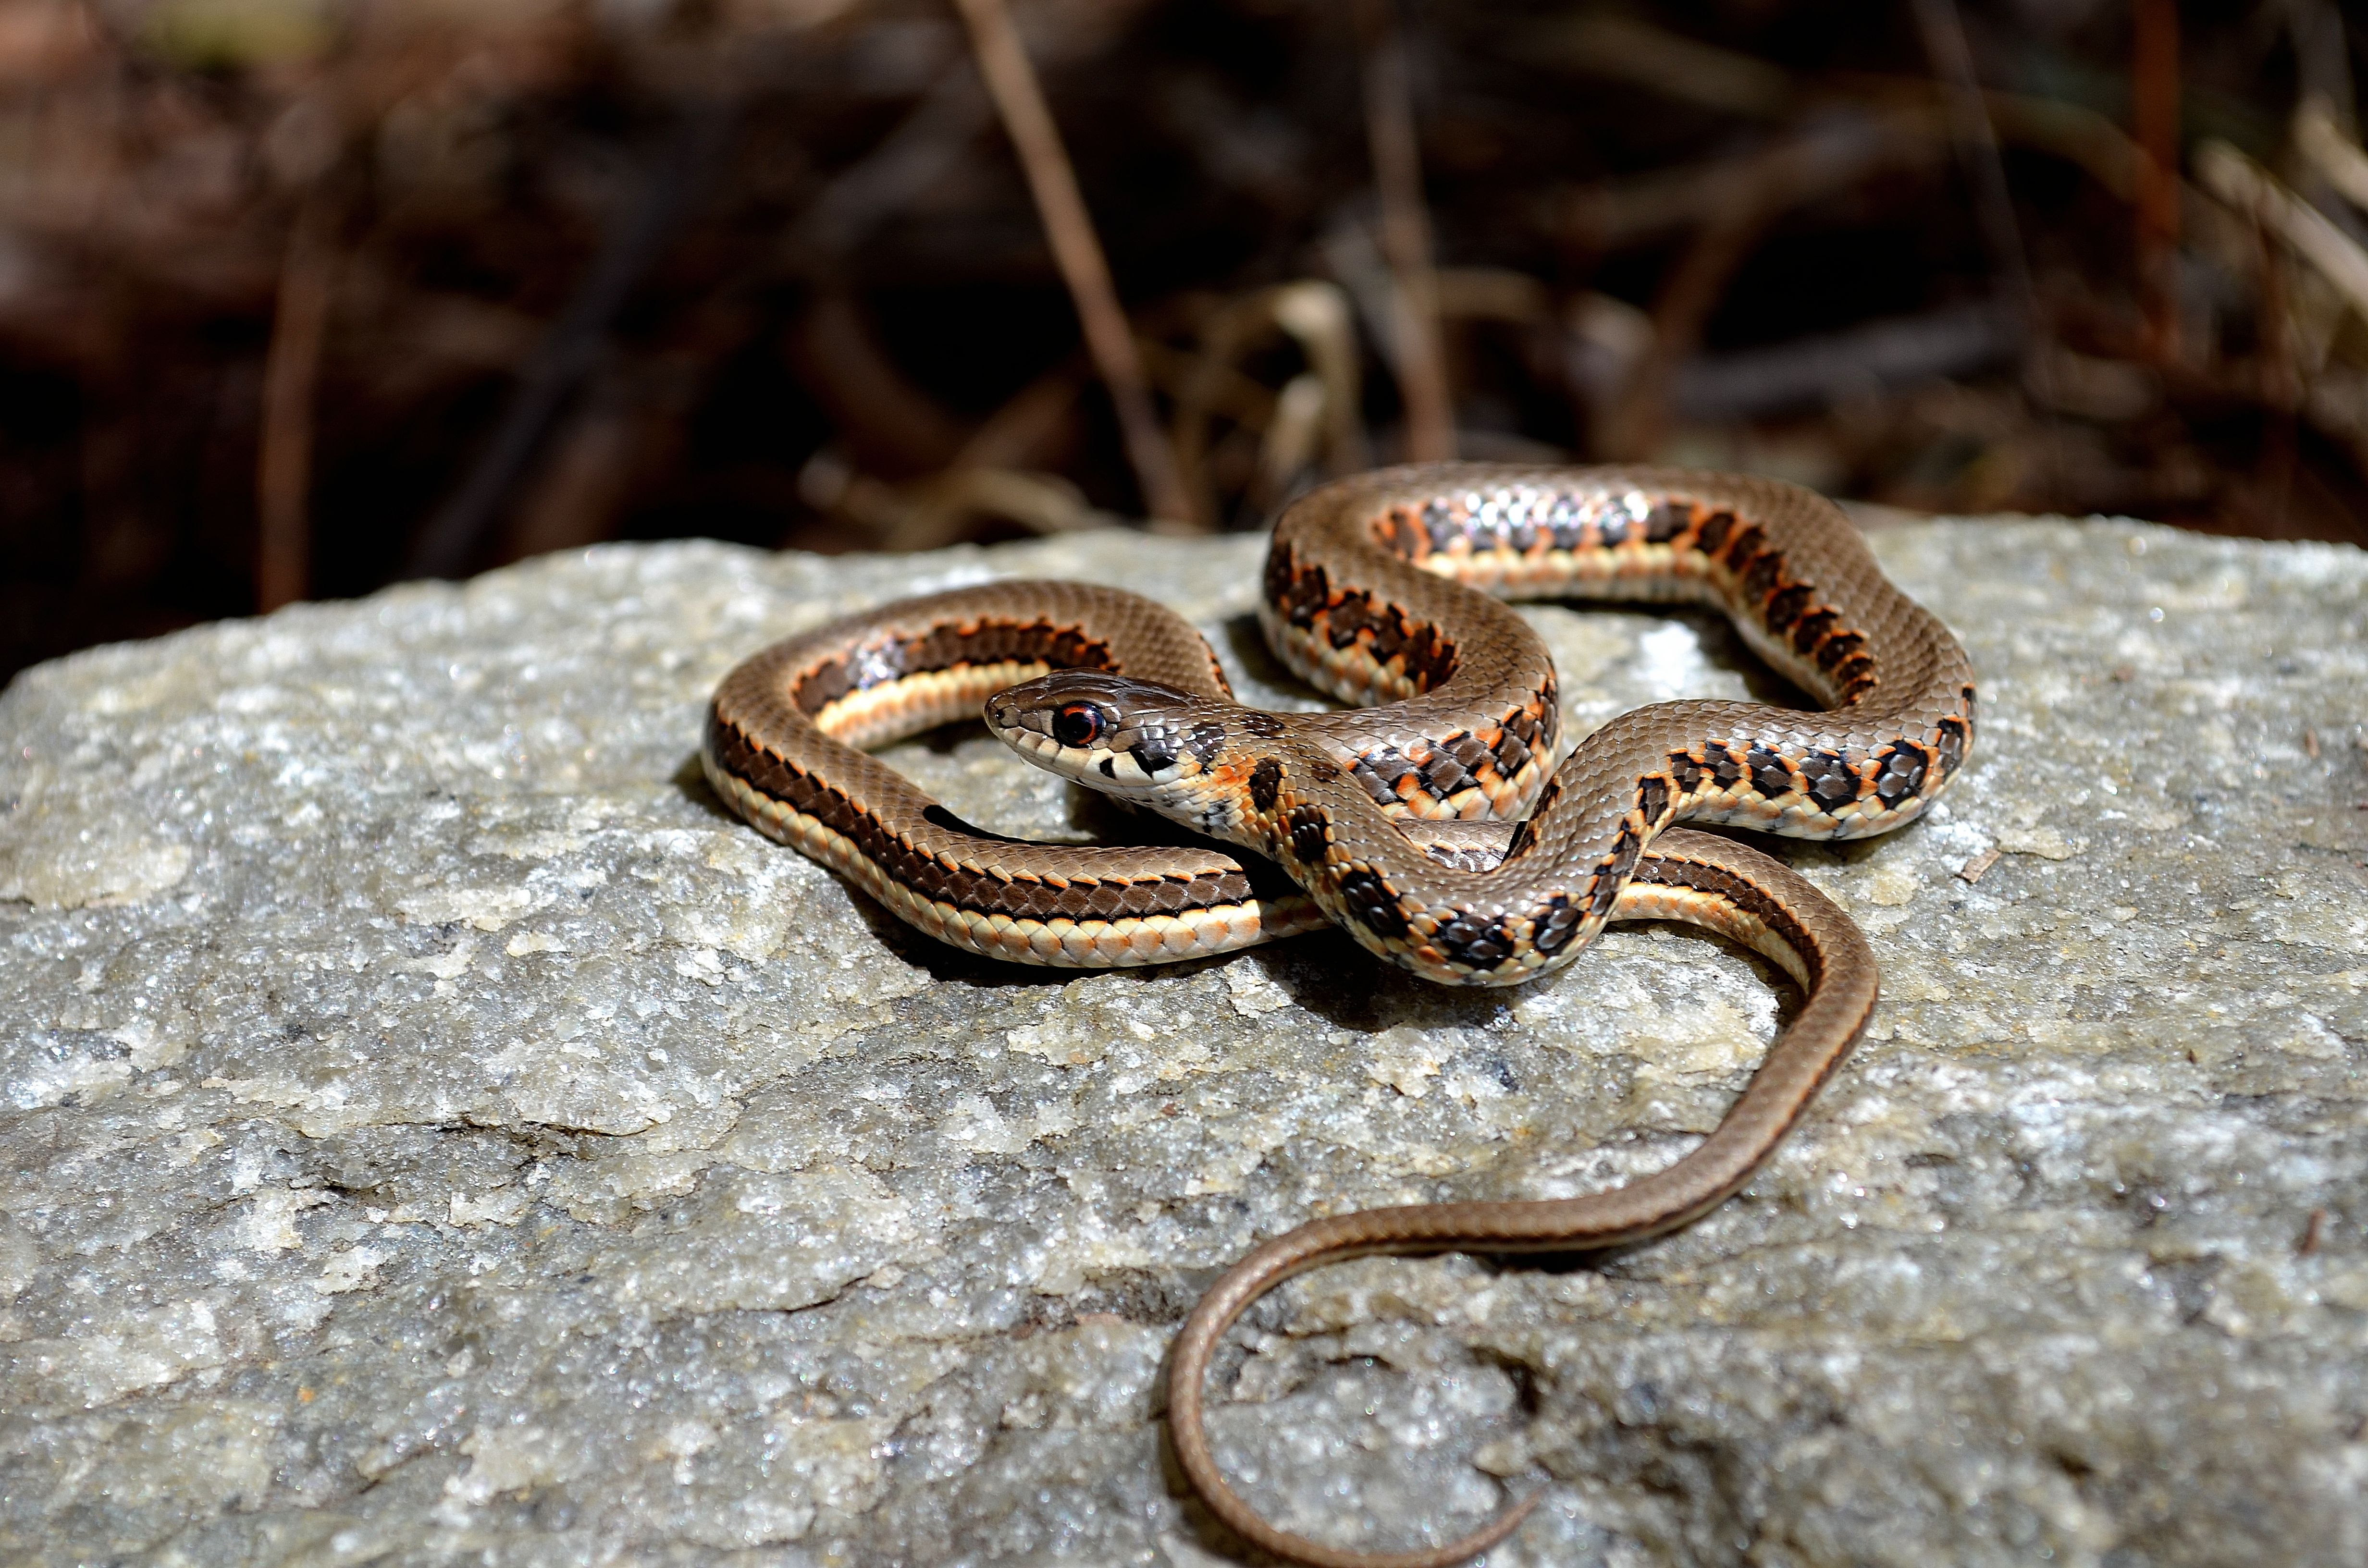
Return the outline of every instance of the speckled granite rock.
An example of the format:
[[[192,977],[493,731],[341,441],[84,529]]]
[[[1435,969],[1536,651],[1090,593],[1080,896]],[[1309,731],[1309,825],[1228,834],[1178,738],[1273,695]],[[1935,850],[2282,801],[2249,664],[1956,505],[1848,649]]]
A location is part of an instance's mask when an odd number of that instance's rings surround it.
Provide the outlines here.
[[[1163,1471],[1155,1420],[1166,1341],[1198,1290],[1255,1240],[1324,1210],[1435,1197],[1568,1194],[1663,1165],[1715,1121],[1779,1017],[1767,969],[1685,931],[1624,927],[1563,975],[1516,994],[1451,994],[1383,970],[1334,937],[1171,971],[1078,977],[996,967],[932,946],[717,810],[691,763],[703,694],[737,656],[837,607],[997,574],[1079,575],[1149,590],[1201,619],[1259,699],[1286,701],[1245,617],[1258,544],[1088,536],[1020,548],[836,562],[696,545],[615,549],[88,653],[25,675],[0,708],[0,1556],[16,1562],[1212,1563],[1224,1551]],[[1365,1261],[1310,1276],[1254,1312],[1214,1426],[1231,1470],[1275,1519],[1341,1542],[1407,1545],[1470,1528],[1508,1476],[1551,1497],[1498,1563],[2323,1563],[2368,1562],[2368,555],[2209,540],[2142,527],[2036,522],[1898,527],[1876,540],[1895,576],[1962,630],[1986,680],[1978,756],[1932,819],[1876,844],[1786,850],[1867,926],[1886,970],[1873,1036],[1759,1182],[1691,1231],[1612,1258],[1497,1270],[1467,1258]],[[1731,637],[1707,620],[1540,609],[1580,725],[1642,700],[1752,689]],[[1128,827],[973,732],[898,752],[965,816],[1039,835]]]

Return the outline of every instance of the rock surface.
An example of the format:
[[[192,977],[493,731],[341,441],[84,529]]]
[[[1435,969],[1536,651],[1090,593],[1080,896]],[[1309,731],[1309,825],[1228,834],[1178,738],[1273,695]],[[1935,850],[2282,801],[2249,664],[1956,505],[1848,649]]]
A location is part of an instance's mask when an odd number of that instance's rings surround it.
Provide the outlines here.
[[[718,810],[691,762],[704,694],[734,659],[838,608],[996,574],[1080,575],[1163,597],[1211,629],[1253,700],[1292,704],[1246,617],[1259,545],[1104,535],[909,559],[825,561],[702,545],[621,547],[86,653],[24,675],[0,703],[0,1553],[22,1562],[1206,1565],[1232,1559],[1162,1466],[1156,1374],[1179,1316],[1222,1264],[1313,1213],[1435,1197],[1567,1195],[1665,1165],[1717,1119],[1780,1017],[1770,970],[1685,930],[1622,927],[1562,975],[1510,994],[1434,991],[1328,936],[1186,968],[1088,976],[1001,968],[936,947]],[[1344,1264],[1269,1297],[1222,1371],[1214,1428],[1229,1470],[1272,1519],[1343,1544],[1405,1547],[1465,1531],[1512,1485],[1550,1496],[1497,1564],[2368,1562],[2368,555],[2213,540],[2136,525],[2036,522],[1897,526],[1875,537],[1894,576],[1962,631],[1985,680],[1976,757],[1930,819],[1879,843],[1782,850],[1857,915],[1885,966],[1872,1037],[1753,1187],[1687,1232],[1613,1257],[1493,1267],[1465,1257]],[[1542,608],[1577,727],[1644,700],[1757,690],[1747,656],[1714,621]],[[1118,818],[969,731],[895,752],[962,814],[1009,833],[1124,835]]]

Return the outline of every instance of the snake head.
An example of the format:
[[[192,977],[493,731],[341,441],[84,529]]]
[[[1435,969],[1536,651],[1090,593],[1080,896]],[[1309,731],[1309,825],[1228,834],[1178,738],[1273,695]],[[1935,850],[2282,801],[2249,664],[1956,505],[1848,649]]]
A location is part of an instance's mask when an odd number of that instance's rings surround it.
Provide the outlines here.
[[[1076,670],[1057,672],[1008,689],[985,703],[985,720],[996,735],[1040,767],[1106,792],[1152,804],[1156,798],[1190,786],[1223,749],[1225,732],[1207,699],[1101,671]]]

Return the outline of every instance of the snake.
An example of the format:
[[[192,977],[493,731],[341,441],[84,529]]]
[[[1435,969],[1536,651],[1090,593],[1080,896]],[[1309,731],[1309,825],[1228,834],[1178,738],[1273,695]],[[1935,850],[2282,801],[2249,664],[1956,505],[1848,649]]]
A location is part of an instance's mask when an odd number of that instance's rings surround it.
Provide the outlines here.
[[[1975,677],[1957,638],[1887,579],[1846,513],[1813,491],[1768,478],[1657,468],[1433,464],[1379,470],[1310,490],[1277,518],[1264,566],[1258,621],[1283,665],[1350,708],[1288,715],[1239,705],[1206,642],[1173,611],[1117,589],[1064,582],[993,581],[886,605],[772,644],[727,673],[710,702],[701,760],[716,794],[756,827],[842,874],[918,930],[990,958],[1070,967],[1115,967],[1209,957],[1331,924],[1382,958],[1444,985],[1529,983],[1566,964],[1611,920],[1665,918],[1700,925],[1764,954],[1806,997],[1718,1129],[1667,1170],[1611,1191],[1569,1199],[1407,1205],[1322,1218],[1265,1243],[1223,1275],[1190,1314],[1170,1359],[1167,1414],[1179,1467],[1212,1514],[1249,1545],[1315,1568],[1442,1568],[1482,1553],[1522,1523],[1537,1494],[1450,1545],[1397,1553],[1338,1549],[1269,1525],[1226,1483],[1203,1430],[1202,1383],[1225,1331],[1268,1290],[1315,1265],[1375,1252],[1591,1250],[1634,1242],[1690,1222],[1748,1183],[1861,1034],[1876,998],[1876,963],[1856,925],[1812,883],[1769,855],[1680,822],[1839,841],[1887,832],[1918,817],[1964,764],[1975,736]],[[1710,606],[1816,709],[1699,699],[1656,703],[1617,715],[1563,753],[1557,676],[1544,643],[1506,598],[1587,598]],[[1030,762],[1189,828],[1185,842],[1122,846],[1033,844],[967,824],[864,748],[974,714]]]

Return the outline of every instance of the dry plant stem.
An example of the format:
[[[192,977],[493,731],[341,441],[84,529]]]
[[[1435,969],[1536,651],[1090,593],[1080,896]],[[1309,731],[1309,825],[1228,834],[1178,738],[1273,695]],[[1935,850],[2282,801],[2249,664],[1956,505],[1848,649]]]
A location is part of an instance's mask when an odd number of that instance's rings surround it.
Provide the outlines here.
[[[1136,347],[1064,145],[1004,0],[955,0],[970,31],[983,77],[1018,154],[1060,270],[1079,315],[1089,351],[1115,404],[1126,449],[1151,517],[1176,524],[1190,526],[1196,521],[1173,456],[1157,419]]]
[[[1309,466],[1320,446],[1327,398],[1322,378],[1304,372],[1288,381],[1277,395],[1275,416],[1262,435],[1256,474],[1248,490],[1247,500],[1261,512],[1281,504],[1294,478]]]
[[[2359,135],[2354,79],[2351,67],[2352,45],[2347,35],[2345,11],[2360,12],[2357,4],[2339,4],[2337,0],[2284,0],[2282,6],[2294,62],[2298,97],[2306,103],[2315,99],[2328,109],[2340,131],[2356,142]]]
[[[855,297],[848,290],[826,282],[818,286],[813,303],[784,336],[784,347],[802,381],[823,406],[838,438],[860,466],[893,479],[934,472],[951,462],[971,434],[949,413],[910,382],[889,358]]]
[[[1541,29],[1536,49],[1562,60],[1568,67],[1598,76],[1620,80],[1724,112],[1758,118],[1780,117],[1793,109],[1799,97],[1790,72],[1752,56],[1671,33],[1644,21],[1604,11],[1593,11]]]
[[[1381,214],[1381,246],[1392,275],[1395,371],[1407,415],[1407,459],[1416,461],[1444,460],[1455,457],[1455,435],[1442,347],[1430,227],[1423,195],[1406,48],[1392,0],[1360,0],[1356,12],[1363,51],[1363,96]]]
[[[2237,212],[2264,224],[2315,267],[2363,318],[2368,318],[2368,251],[2237,150],[2223,142],[2203,142],[2195,154],[2195,175],[2205,189]]]
[[[1975,194],[1976,208],[2004,301],[2031,341],[2026,347],[2027,376],[2044,410],[2060,406],[2051,355],[2038,351],[2036,295],[1999,149],[1998,134],[1975,71],[1956,0],[1915,0],[1918,25],[1935,72],[1943,83],[1953,133]],[[2055,442],[2044,443],[2042,460],[2051,489],[2062,489]]]
[[[1591,13],[1569,23],[1556,23],[1542,33],[1541,47],[1573,70],[1627,82],[1677,99],[1747,117],[1771,120],[1791,113],[1806,99],[1828,94],[1912,106],[1932,97],[1932,85],[1925,80],[1849,71],[1830,73],[1804,85],[1783,69],[1755,58],[1666,32],[1648,24],[1606,13]],[[2134,197],[2135,154],[2127,137],[2117,124],[2089,109],[2054,99],[1985,89],[1980,96],[2000,140],[2038,149],[2072,161],[2124,200]],[[1675,170],[1649,178],[1682,191],[1693,171]],[[1718,205],[1715,191],[1702,192],[1710,210]]]
[[[891,216],[917,199],[928,187],[951,173],[990,119],[975,74],[959,62],[948,70],[887,136],[860,159],[833,177],[791,229],[783,245],[792,263],[832,265],[848,255]]]
[[[1818,128],[1748,154],[1562,192],[1558,222],[1566,244],[1590,256],[1651,243],[1714,219],[1773,184],[1793,188],[1796,203],[1884,171],[1923,170],[1938,162],[1934,144],[1948,140],[1951,126],[1929,83],[1884,77],[1852,78],[1881,101],[1856,125]],[[2134,200],[2140,153],[2122,129],[2090,110],[2013,94],[1984,92],[1982,101],[2001,138],[2070,161],[2120,199]]]
[[[702,184],[727,147],[736,108],[726,101],[710,101],[690,108],[645,176],[642,189],[617,215],[574,299],[542,341],[492,437],[457,492],[433,517],[415,544],[405,576],[456,576],[470,570],[518,482],[540,455],[554,426],[564,417],[575,391],[600,361],[610,325],[648,268],[667,247]]]
[[[2136,264],[2149,345],[2157,359],[2168,362],[2179,358],[2175,266],[2179,232],[2180,32],[2176,0],[2135,0],[2134,10],[2133,130],[2144,155],[2140,163],[2136,206]]]
[[[1714,423],[1778,415],[1807,407],[1831,407],[1880,388],[1905,387],[1974,375],[2012,357],[2021,345],[2021,326],[1994,302],[1954,305],[1918,315],[1881,319],[1839,332],[1804,335],[1768,347],[1713,356],[1697,355],[1674,367],[1668,392],[1671,412],[1689,422]]]
[[[1695,181],[1693,192],[1668,187],[1661,198],[1680,199],[1705,225],[1663,284],[1653,310],[1653,340],[1631,369],[1600,443],[1604,457],[1625,460],[1647,460],[1665,436],[1677,369],[1693,354],[1725,288],[1769,225],[1786,210],[1851,185],[1884,169],[1932,159],[1933,140],[1909,124],[1930,117],[1920,108],[1864,124],[1812,133],[1767,152],[1748,155]],[[1702,204],[1702,192],[1716,189],[1716,202]]]
[[[1603,438],[1604,456],[1616,460],[1649,460],[1668,432],[1670,395],[1677,367],[1696,350],[1711,316],[1730,282],[1784,202],[1778,200],[1744,202],[1703,230],[1673,269],[1654,303],[1652,341],[1631,372]]]
[[[2130,138],[2110,119],[2079,106],[2018,94],[1984,90],[1980,98],[1999,138],[2009,143],[2049,153],[2076,165],[2113,196],[2124,200],[2135,199],[2142,155]]]
[[[1795,206],[1850,185],[1909,155],[1923,156],[1930,140],[1901,140],[1895,126],[1880,124],[1812,135],[1767,153],[1737,161],[1750,176],[1724,181],[1725,200],[1705,211],[1706,223],[1666,280],[1653,307],[1653,340],[1631,369],[1601,440],[1602,455],[1619,460],[1647,460],[1666,436],[1677,369],[1693,354],[1726,287],[1771,222]]]
[[[2368,153],[2344,133],[2328,105],[2321,99],[2306,99],[2295,111],[2293,132],[2296,146],[2323,178],[2354,206],[2368,212]]]
[[[1184,358],[1151,340],[1139,345],[1156,372],[1164,352],[1178,361],[1167,381],[1175,399],[1174,445],[1186,484],[1210,517],[1221,511],[1208,466],[1212,415],[1262,435],[1261,478],[1247,498],[1255,506],[1281,498],[1276,471],[1302,443],[1297,434],[1278,434],[1277,422],[1289,406],[1293,433],[1312,412],[1316,420],[1304,434],[1318,437],[1325,468],[1335,478],[1368,466],[1365,437],[1358,409],[1359,359],[1349,300],[1336,284],[1305,279],[1238,296],[1201,323],[1199,355]],[[1294,339],[1309,369],[1277,394],[1235,368],[1245,354],[1279,333]],[[1294,472],[1316,448],[1288,464]]]
[[[1944,85],[1953,137],[1961,149],[1975,194],[1979,221],[2010,306],[2028,322],[2032,313],[2033,290],[1998,147],[1996,130],[1977,78],[1954,0],[1914,0],[1918,23],[1935,72]]]
[[[309,512],[315,390],[331,297],[335,259],[327,199],[315,191],[299,206],[289,235],[266,366],[256,482],[258,526],[256,596],[257,612],[265,613],[306,597],[309,585]]]
[[[1281,287],[1273,296],[1273,316],[1278,324],[1294,336],[1325,390],[1326,440],[1325,460],[1328,474],[1337,478],[1369,466],[1370,456],[1359,405],[1360,359],[1349,300],[1338,286],[1322,280],[1305,280]]]
[[[2267,516],[2264,519],[2267,537],[2283,537],[2298,454],[2296,419],[2304,391],[2295,367],[2285,257],[2257,212],[2255,233],[2260,258],[2260,329],[2262,390],[2270,405],[2256,467],[2256,482]]]
[[[652,465],[654,452],[668,436],[667,422],[609,388],[595,388],[587,397],[588,407],[561,431],[533,481],[524,487],[494,542],[490,559],[499,563],[602,541],[615,533],[618,516],[629,504],[638,478]]]

